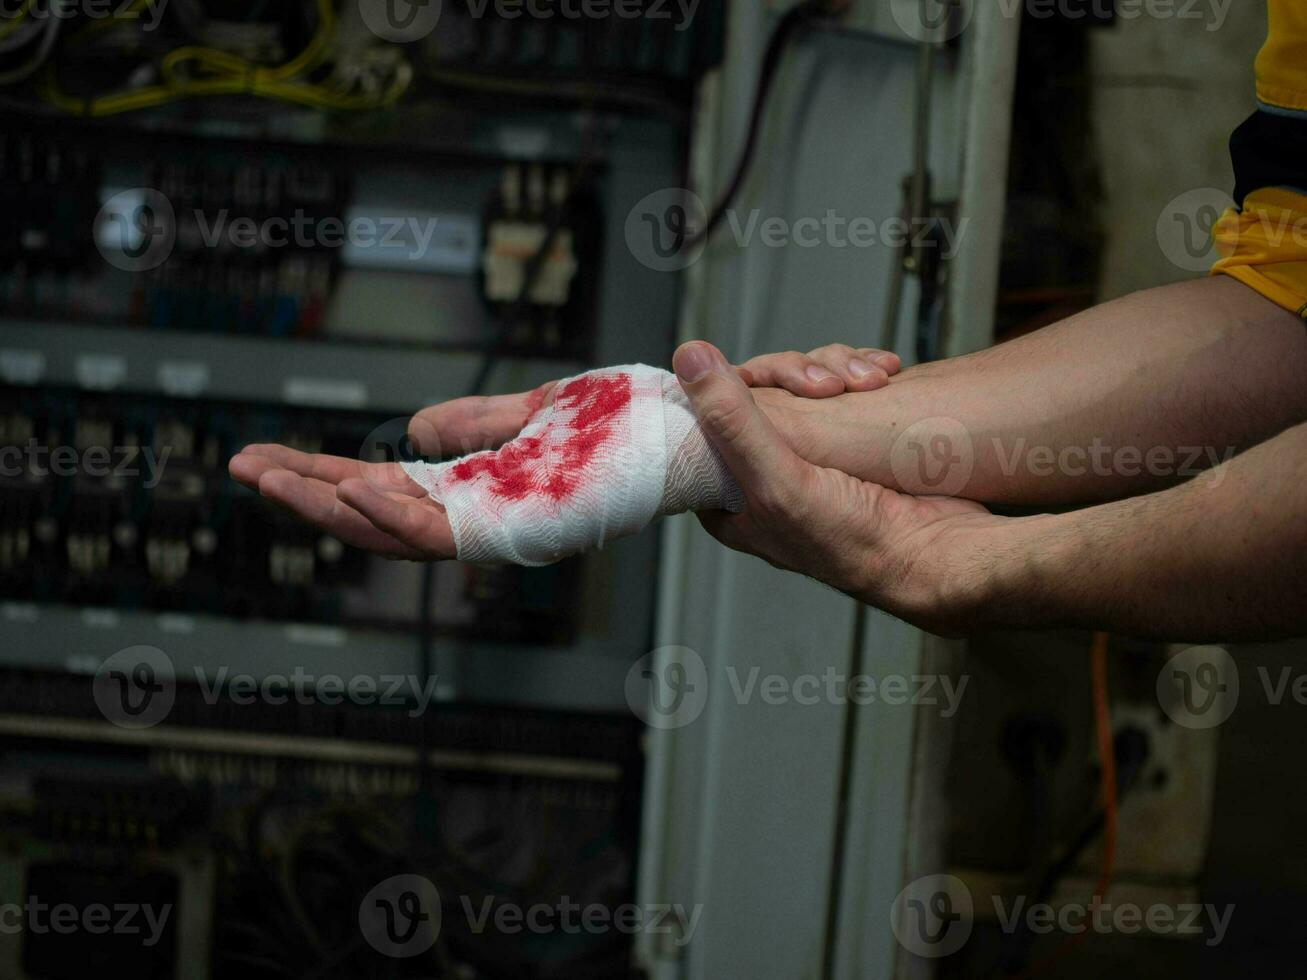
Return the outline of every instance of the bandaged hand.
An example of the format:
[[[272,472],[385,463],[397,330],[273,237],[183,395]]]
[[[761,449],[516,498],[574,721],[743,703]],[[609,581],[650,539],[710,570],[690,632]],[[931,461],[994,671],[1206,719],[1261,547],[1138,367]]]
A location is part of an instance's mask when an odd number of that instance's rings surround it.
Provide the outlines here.
[[[419,452],[429,457],[463,456],[449,464],[409,466],[306,453],[273,443],[247,446],[228,465],[233,478],[346,544],[395,559],[424,560],[458,558],[544,563],[634,532],[661,514],[737,509],[741,498],[689,412],[679,384],[668,373],[642,367],[595,372],[597,379],[625,372],[631,377],[629,405],[611,397],[615,382],[587,383],[559,398],[571,382],[553,382],[529,393],[455,399],[420,411],[410,422],[408,435]],[[805,354],[790,352],[757,358],[737,370],[756,390],[758,404],[798,453],[826,453],[822,415],[839,400],[830,396],[881,387],[898,368],[897,358],[877,351],[833,345]],[[871,360],[881,369],[867,375],[858,358]]]
[[[436,465],[419,462],[402,464],[406,473],[446,510],[459,560],[544,565],[638,532],[658,516],[701,510],[739,511],[743,499],[716,452],[705,438],[674,375],[652,367],[635,365],[597,370],[555,384],[530,416],[516,438],[502,447]]]

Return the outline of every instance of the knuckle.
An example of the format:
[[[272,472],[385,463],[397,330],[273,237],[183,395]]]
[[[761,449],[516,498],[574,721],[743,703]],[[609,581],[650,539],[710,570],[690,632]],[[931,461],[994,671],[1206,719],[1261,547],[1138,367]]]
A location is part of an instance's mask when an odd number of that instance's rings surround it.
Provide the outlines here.
[[[852,352],[851,348],[844,344],[838,343],[832,343],[816,348],[811,352],[811,356],[816,357],[840,357],[847,356]]]
[[[787,351],[778,355],[778,359],[787,367],[801,370],[809,361],[808,356],[798,351]]]
[[[763,512],[770,515],[788,515],[793,509],[800,492],[794,481],[776,476],[761,481],[751,491],[756,503]]]
[[[722,438],[729,442],[734,441],[744,432],[748,419],[748,407],[742,400],[730,397],[722,397],[713,400],[703,408],[700,418],[703,424]]]

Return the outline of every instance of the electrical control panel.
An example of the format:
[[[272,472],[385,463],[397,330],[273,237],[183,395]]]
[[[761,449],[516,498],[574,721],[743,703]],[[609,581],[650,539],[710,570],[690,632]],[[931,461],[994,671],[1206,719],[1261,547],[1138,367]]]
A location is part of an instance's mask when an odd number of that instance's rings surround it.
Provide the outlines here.
[[[680,299],[678,279],[642,264],[623,239],[635,202],[682,181],[697,82],[721,59],[726,4],[633,3],[607,19],[514,16],[508,5],[412,4],[413,21],[386,0],[225,0],[119,4],[99,18],[85,5],[51,28],[50,0],[34,0],[0,25],[6,109],[0,128],[0,681],[0,901],[168,910],[148,938],[0,930],[0,975],[28,980],[83,976],[88,961],[105,974],[179,980],[300,976],[629,977],[633,958],[630,934],[510,933],[475,918],[569,900],[611,911],[633,901],[643,780],[643,726],[627,705],[626,676],[652,643],[659,546],[651,533],[545,569],[392,561],[356,550],[230,479],[227,462],[244,445],[270,442],[365,463],[413,459],[406,425],[421,408],[469,395],[525,391],[601,364],[669,361]],[[444,924],[424,955],[399,959],[373,943],[371,895],[395,878],[421,878],[443,897]]]

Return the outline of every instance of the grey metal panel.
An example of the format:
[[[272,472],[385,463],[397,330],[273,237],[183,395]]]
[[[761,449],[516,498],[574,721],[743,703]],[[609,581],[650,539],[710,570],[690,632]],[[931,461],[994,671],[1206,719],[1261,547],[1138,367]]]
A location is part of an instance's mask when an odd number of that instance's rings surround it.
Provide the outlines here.
[[[385,412],[405,417],[421,407],[465,394],[481,364],[481,354],[467,350],[438,350],[363,342],[312,342],[163,330],[0,319],[0,382],[9,369],[29,370],[33,352],[40,358],[40,383],[84,387],[110,377],[116,390],[169,393],[165,378],[203,378],[202,386],[185,394],[240,401],[317,403]],[[435,647],[442,687],[459,698],[587,710],[624,710],[626,670],[647,651],[651,640],[658,544],[655,530],[619,542],[588,558],[579,638],[573,646],[520,646],[438,638]],[[102,657],[133,644],[159,645],[182,663],[245,669],[257,676],[303,664],[340,673],[411,672],[416,661],[416,639],[408,635],[349,629],[316,633],[338,645],[287,643],[285,625],[192,617],[186,633],[161,631],[153,613],[119,613],[113,630],[98,629],[77,610],[41,606],[36,625],[0,619],[6,638],[2,661],[54,667],[79,650]],[[604,248],[599,299],[598,362],[668,364],[677,311],[679,283],[639,265],[626,247],[623,232],[626,214],[642,196],[679,178],[682,146],[676,127],[664,121],[600,117],[597,123],[604,213]],[[487,387],[490,392],[522,391],[587,368],[583,363],[510,358],[500,361]],[[564,158],[581,152],[583,129],[576,118],[523,116],[519,136],[528,129],[547,138],[535,141],[537,151]],[[416,566],[385,566],[373,585],[406,608],[416,600]],[[389,188],[388,203],[419,204],[436,188],[429,175],[415,171]],[[450,187],[452,206],[473,207],[465,188]],[[371,177],[363,182],[368,192],[379,189]],[[513,148],[486,146],[498,154]]]
[[[247,674],[259,679],[290,675],[298,668],[316,677],[330,674],[343,678],[413,676],[416,663],[416,639],[402,632],[326,627],[317,624],[230,620],[225,618],[6,602],[0,604],[0,628],[5,642],[0,648],[0,665],[91,672],[116,651],[143,644],[164,650],[178,673],[189,677],[198,669],[211,681],[224,668],[228,675]],[[625,708],[623,689],[630,653],[593,640],[573,647],[547,647],[440,640],[436,645],[442,668],[437,680],[437,697],[443,700],[456,695],[469,699],[581,710],[616,711]]]
[[[232,400],[330,405],[333,395],[341,400],[335,407],[411,413],[417,408],[464,394],[479,368],[482,355],[469,351],[446,352],[369,344],[289,341],[267,338],[3,319],[0,323],[0,349],[4,354],[38,352],[46,359],[41,383],[77,387],[104,387],[105,365],[116,360],[114,389],[168,393],[167,371],[198,370],[206,377],[200,387],[186,389],[188,394]],[[548,380],[581,370],[581,364],[507,359],[497,367],[490,389],[497,391],[527,390]]]
[[[728,553],[701,533],[679,528],[665,539],[678,567],[665,573],[659,644],[683,643],[701,652],[709,667],[709,704],[697,723],[655,737],[651,788],[664,798],[650,803],[648,830],[664,836],[650,845],[660,867],[645,869],[646,899],[705,905],[700,929],[677,967],[663,959],[661,976],[819,977],[823,973],[845,708],[837,703],[769,705],[756,698],[741,706],[723,673],[728,667],[794,676],[850,669],[856,607],[851,600],[803,578],[779,572],[754,559]],[[879,223],[899,211],[901,176],[909,170],[914,52],[902,45],[846,36],[815,35],[794,50],[778,83],[753,178],[740,202],[739,230],[756,208],[759,218],[868,217]],[[689,311],[687,333],[714,340],[731,358],[840,340],[875,344],[893,254],[889,246],[774,248],[755,238],[742,246],[728,221],[692,276],[701,295]],[[735,22],[731,53],[734,67],[723,81],[721,146],[713,161],[719,175],[731,165],[754,76],[754,63],[768,24]],[[885,793],[859,796],[851,820],[866,820],[883,848],[901,848],[907,766],[886,772]],[[890,639],[867,641],[878,651],[909,663],[916,632],[902,629]],[[881,949],[882,974],[888,975],[893,960]],[[668,951],[645,947],[647,962]],[[867,708],[868,726],[880,720]]]
[[[657,977],[892,977],[904,964],[890,927],[890,907],[909,873],[932,853],[928,842],[914,841],[909,818],[918,789],[913,759],[920,717],[909,705],[873,703],[852,714],[844,837],[835,836],[846,706],[740,707],[711,685],[708,708],[693,726],[653,737],[642,886],[645,899],[706,904],[701,928],[685,954],[646,942],[640,952]],[[819,34],[794,51],[777,85],[754,174],[740,201],[741,225],[751,212],[788,219],[867,216],[879,223],[900,210],[900,179],[910,170],[915,51],[900,44]],[[691,289],[682,338],[707,337],[733,358],[836,341],[876,344],[893,255],[890,248],[781,247],[733,242],[729,222],[688,277]],[[850,600],[721,549],[688,526],[678,525],[664,536],[669,562],[662,579],[659,643],[684,643],[703,652],[711,681],[726,663],[787,674],[851,667],[855,608]],[[983,345],[990,329],[1006,148],[1005,91],[1010,95],[1014,48],[996,15],[964,36],[964,68],[939,80],[933,159],[940,193],[957,193],[976,225],[956,270],[954,350]],[[734,161],[767,21],[736,9],[726,76],[706,101],[721,117],[701,130],[718,181]],[[923,634],[880,613],[869,613],[860,644],[862,671],[877,677],[923,671]],[[904,303],[915,303],[916,286],[909,282]]]

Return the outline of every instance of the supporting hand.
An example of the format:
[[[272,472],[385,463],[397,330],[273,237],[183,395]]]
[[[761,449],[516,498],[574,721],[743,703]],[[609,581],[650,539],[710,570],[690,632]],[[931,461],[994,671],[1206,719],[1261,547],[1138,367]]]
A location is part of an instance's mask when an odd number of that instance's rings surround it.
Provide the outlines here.
[[[746,510],[740,514],[705,513],[698,516],[707,530],[728,547],[761,557],[777,567],[806,574],[918,625],[944,633],[966,628],[981,593],[985,533],[1003,523],[977,504],[958,499],[913,497],[856,479],[840,471],[808,464],[791,448],[754,401],[749,390],[714,347],[698,341],[679,348],[673,365],[709,439],[715,444],[746,497]]]

